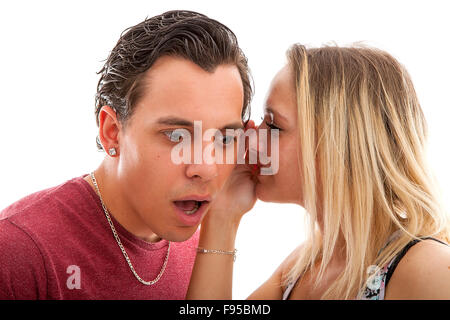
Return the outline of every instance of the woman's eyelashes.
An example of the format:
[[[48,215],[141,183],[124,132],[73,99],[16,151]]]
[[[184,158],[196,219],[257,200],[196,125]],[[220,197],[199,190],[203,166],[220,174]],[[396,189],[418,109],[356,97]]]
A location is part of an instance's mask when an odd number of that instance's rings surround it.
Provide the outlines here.
[[[276,129],[281,131],[282,129],[274,124],[273,119],[274,118],[270,117],[266,116],[267,117],[261,117],[261,120],[272,130]]]

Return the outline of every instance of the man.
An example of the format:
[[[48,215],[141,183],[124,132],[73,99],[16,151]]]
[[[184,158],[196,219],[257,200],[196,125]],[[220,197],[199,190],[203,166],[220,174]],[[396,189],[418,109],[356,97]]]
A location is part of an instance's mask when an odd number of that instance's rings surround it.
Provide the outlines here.
[[[184,299],[197,250],[199,225],[234,168],[234,164],[224,164],[201,162],[175,164],[171,159],[171,150],[183,137],[176,134],[176,129],[194,130],[194,121],[201,121],[203,130],[218,129],[223,134],[227,128],[242,128],[244,119],[248,116],[252,90],[246,58],[239,48],[234,34],[226,27],[218,22],[198,13],[186,11],[172,11],[146,20],[123,33],[102,69],[96,97],[96,114],[99,133],[96,144],[107,153],[102,163],[94,172],[71,180],[60,185],[28,196],[3,210],[0,215],[0,299]]]

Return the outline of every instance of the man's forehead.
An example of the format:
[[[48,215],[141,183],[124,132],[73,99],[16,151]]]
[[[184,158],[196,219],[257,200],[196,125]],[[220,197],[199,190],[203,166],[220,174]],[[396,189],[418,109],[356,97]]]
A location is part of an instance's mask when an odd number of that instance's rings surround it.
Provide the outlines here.
[[[157,73],[148,73],[143,80],[141,96],[136,106],[140,114],[155,124],[182,123],[187,126],[196,121],[202,121],[206,126],[220,128],[231,125],[236,127],[238,122],[242,128],[242,121],[241,117],[243,105],[243,96],[242,83],[237,70],[231,69],[216,70],[217,74],[207,72],[197,67],[193,69],[192,65],[186,68],[175,73],[171,69],[171,74]],[[176,58],[173,63],[181,63]]]

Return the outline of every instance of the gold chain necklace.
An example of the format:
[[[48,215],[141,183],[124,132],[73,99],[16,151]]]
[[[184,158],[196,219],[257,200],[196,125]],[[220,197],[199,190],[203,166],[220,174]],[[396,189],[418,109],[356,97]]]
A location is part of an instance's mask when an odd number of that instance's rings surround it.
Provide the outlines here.
[[[171,242],[169,240],[168,248],[165,260],[163,265],[158,275],[154,280],[150,281],[146,281],[141,278],[137,273],[134,268],[128,255],[123,246],[114,226],[109,213],[104,203],[100,192],[93,172],[91,172],[90,175],[92,181],[95,187],[96,191],[99,196],[104,212],[110,226],[115,239],[125,258],[132,272],[139,282],[145,285],[152,285],[158,282],[165,270],[168,261],[170,249]]]

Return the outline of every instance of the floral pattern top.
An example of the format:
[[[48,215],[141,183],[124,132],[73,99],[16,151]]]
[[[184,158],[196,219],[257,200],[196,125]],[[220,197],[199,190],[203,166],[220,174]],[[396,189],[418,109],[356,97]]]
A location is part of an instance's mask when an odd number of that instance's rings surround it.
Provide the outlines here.
[[[398,254],[389,262],[382,268],[380,269],[376,266],[369,266],[367,273],[371,275],[375,273],[371,279],[370,277],[366,283],[366,287],[359,292],[356,299],[361,300],[384,300],[385,294],[385,289],[388,282],[398,262],[395,265],[394,262],[398,259],[400,254],[402,253],[404,249]],[[378,255],[394,240],[400,235],[400,230],[393,233],[382,248],[378,253]],[[402,256],[405,254],[403,252]]]
[[[369,266],[373,268],[368,270],[369,274],[376,272],[372,279],[369,279],[366,284],[366,287],[362,290],[361,290],[356,299],[361,300],[384,300],[385,294],[385,290],[388,280],[388,275],[391,275],[393,271],[393,266],[395,261],[398,256],[396,256],[387,264],[380,270],[376,270],[380,268],[373,266]]]

